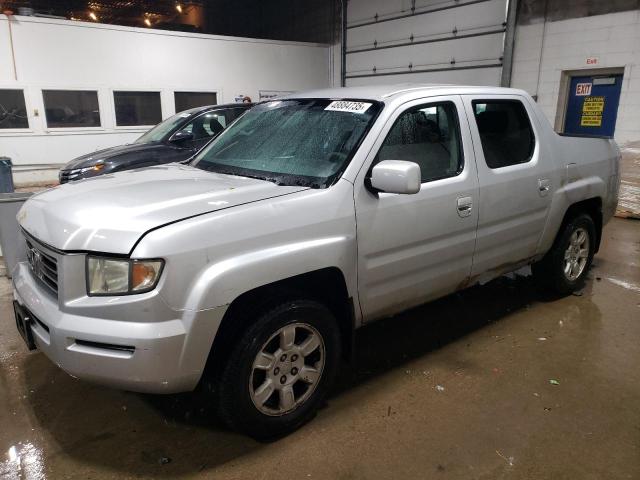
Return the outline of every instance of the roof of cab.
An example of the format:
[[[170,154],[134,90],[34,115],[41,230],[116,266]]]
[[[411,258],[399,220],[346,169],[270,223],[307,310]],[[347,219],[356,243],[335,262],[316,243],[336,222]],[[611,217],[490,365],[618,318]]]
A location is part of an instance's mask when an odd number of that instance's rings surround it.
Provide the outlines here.
[[[405,84],[379,85],[330,88],[297,92],[289,95],[283,98],[317,98],[340,99],[355,99],[384,101],[389,99],[423,92],[427,94],[437,95],[448,94],[523,94],[521,90],[500,87],[486,86],[471,86],[447,84],[427,84],[409,83]]]

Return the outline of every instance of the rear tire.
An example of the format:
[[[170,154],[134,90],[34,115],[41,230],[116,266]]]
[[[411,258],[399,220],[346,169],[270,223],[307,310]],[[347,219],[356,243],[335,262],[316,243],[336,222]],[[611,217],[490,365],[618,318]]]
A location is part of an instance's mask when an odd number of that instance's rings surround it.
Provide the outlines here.
[[[336,375],[340,357],[340,335],[336,320],[327,307],[316,301],[302,299],[282,302],[275,307],[262,312],[240,337],[223,369],[219,383],[219,416],[230,427],[259,440],[269,440],[281,437],[294,431],[312,418],[330,390]]]
[[[595,224],[590,216],[586,214],[580,214],[564,225],[551,249],[542,260],[532,266],[533,275],[538,284],[559,294],[566,295],[582,287],[585,278],[593,260],[596,238]]]

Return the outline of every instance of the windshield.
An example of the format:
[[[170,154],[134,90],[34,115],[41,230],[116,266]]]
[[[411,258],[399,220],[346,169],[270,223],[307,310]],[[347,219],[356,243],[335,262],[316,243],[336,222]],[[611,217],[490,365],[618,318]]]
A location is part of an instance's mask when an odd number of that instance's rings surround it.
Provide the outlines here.
[[[270,102],[258,105],[250,110],[218,137],[198,155],[194,162],[195,167],[216,172],[264,179],[283,185],[304,185],[316,188],[329,186],[344,169],[381,107],[382,103],[371,101],[312,99],[296,99]]]
[[[186,119],[193,115],[193,112],[189,111],[185,111],[168,118],[151,129],[133,142],[136,144],[142,144],[162,141],[167,134],[169,133]]]

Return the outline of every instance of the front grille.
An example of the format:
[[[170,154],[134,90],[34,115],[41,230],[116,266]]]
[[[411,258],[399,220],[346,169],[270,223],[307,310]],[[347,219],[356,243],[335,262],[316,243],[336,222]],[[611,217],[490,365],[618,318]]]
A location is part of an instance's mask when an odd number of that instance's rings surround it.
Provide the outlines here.
[[[33,240],[27,237],[26,241],[27,253],[27,257],[30,268],[35,278],[53,294],[57,297],[58,291],[58,272],[57,259],[52,255],[48,253],[38,244]]]

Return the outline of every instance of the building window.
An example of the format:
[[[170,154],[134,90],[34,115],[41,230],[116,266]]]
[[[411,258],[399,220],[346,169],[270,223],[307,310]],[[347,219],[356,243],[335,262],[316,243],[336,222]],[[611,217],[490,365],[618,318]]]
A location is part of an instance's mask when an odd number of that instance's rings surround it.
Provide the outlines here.
[[[398,117],[380,149],[375,162],[386,160],[402,160],[414,162],[420,166],[422,183],[458,175],[463,169],[463,157],[461,146],[459,124],[455,105],[449,101],[443,103],[422,105],[409,108]]]
[[[174,92],[175,106],[175,111],[179,112],[197,107],[217,104],[217,94],[214,92]]]
[[[519,100],[479,100],[473,102],[474,115],[478,129],[487,166],[492,169],[502,168],[507,166],[529,162],[532,158],[535,146],[535,137],[524,105]]]
[[[0,129],[25,129],[29,127],[24,94],[23,90],[13,89],[0,89]]]
[[[114,91],[114,99],[116,122],[116,126],[144,126],[155,125],[162,120],[160,92]]]
[[[51,128],[92,127],[101,127],[100,115],[97,91],[69,90],[43,90],[43,96],[47,126]]]

